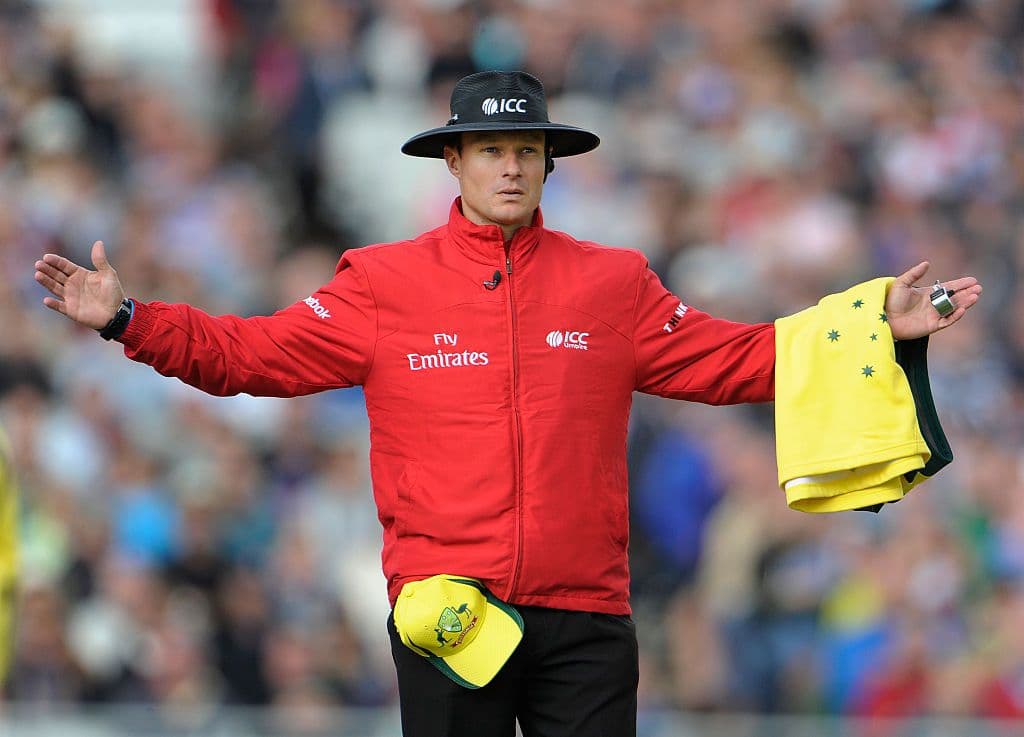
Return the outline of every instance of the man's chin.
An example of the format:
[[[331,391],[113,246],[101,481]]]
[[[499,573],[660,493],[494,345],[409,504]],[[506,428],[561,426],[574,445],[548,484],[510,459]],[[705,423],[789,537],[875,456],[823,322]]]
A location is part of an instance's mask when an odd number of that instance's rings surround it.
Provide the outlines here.
[[[506,205],[497,207],[492,210],[491,217],[496,224],[504,226],[514,226],[529,225],[533,219],[533,214],[535,207],[527,207],[520,205]]]

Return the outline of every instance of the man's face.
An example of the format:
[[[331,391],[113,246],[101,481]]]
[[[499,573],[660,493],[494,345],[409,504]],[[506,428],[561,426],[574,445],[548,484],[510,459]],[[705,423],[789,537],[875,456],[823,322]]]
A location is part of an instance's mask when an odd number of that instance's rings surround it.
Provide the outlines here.
[[[502,226],[507,236],[517,227],[530,224],[535,210],[540,203],[545,170],[544,133],[540,131],[494,131],[463,133],[461,152],[453,147],[445,147],[445,158],[451,172],[459,181],[464,215],[471,221],[480,224],[495,224]]]

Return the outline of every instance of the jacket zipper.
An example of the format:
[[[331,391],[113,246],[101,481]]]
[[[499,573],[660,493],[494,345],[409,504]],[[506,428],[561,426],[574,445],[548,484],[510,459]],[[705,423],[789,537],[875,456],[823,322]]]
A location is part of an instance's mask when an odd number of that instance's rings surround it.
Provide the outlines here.
[[[512,405],[514,421],[515,439],[514,479],[515,485],[515,545],[512,574],[506,599],[510,599],[516,589],[519,577],[522,560],[523,531],[522,490],[522,453],[522,433],[518,386],[519,363],[515,308],[513,300],[512,277],[511,243],[506,248],[506,273],[508,277],[508,299],[511,331],[512,353]]]

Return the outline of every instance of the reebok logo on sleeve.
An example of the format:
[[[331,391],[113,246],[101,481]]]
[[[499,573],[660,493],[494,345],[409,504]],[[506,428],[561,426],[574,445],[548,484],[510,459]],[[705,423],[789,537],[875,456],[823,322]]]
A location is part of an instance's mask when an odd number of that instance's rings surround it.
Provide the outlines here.
[[[311,296],[302,301],[309,306],[320,319],[327,319],[331,318],[331,314],[328,309],[321,304],[318,298]]]

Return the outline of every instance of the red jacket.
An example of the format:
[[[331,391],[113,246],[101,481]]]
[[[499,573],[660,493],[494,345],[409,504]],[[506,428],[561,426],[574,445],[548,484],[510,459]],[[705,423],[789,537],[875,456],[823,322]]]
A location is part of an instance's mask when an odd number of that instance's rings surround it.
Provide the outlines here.
[[[370,421],[372,482],[384,534],[383,563],[392,604],[404,582],[444,572],[476,577],[510,603],[617,614],[628,613],[628,509],[626,439],[632,391],[716,404],[771,400],[773,394],[774,330],[771,324],[747,325],[715,319],[681,302],[664,288],[639,252],[605,247],[543,228],[539,209],[532,226],[518,229],[507,251],[499,226],[477,226],[464,218],[456,199],[448,223],[413,240],[349,250],[341,257],[334,279],[310,297],[265,318],[212,317],[186,305],[139,303],[122,340],[126,355],[213,394],[292,396],[363,384]]]

